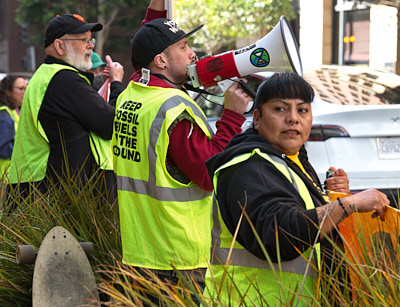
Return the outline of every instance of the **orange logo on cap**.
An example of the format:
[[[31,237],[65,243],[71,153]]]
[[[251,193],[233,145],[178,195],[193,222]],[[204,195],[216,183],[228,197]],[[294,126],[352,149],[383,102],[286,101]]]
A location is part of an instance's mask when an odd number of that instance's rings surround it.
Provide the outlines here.
[[[77,14],[73,14],[73,17],[83,22],[85,22],[85,21],[83,17]]]

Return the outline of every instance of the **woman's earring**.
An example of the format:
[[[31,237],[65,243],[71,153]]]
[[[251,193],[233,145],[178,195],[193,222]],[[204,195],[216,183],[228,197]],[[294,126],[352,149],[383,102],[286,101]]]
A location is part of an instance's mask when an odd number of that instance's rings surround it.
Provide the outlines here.
[[[164,69],[168,68],[166,67],[168,66],[164,65]]]

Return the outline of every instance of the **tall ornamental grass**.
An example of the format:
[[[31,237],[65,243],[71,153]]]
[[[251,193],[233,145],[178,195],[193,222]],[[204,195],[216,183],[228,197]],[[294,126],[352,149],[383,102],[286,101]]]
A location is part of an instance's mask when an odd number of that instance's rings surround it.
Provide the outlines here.
[[[153,304],[149,297],[157,297],[163,306],[222,306],[218,297],[211,300],[203,295],[201,287],[193,280],[189,281],[182,276],[177,287],[159,279],[153,272],[145,270],[139,271],[121,262],[121,245],[117,202],[109,200],[106,195],[99,193],[97,187],[102,179],[92,177],[83,184],[73,179],[66,181],[61,180],[61,187],[52,186],[45,194],[40,193],[33,185],[30,193],[23,198],[19,197],[18,192],[5,184],[1,184],[0,218],[0,306],[31,306],[33,265],[16,265],[15,252],[18,245],[33,245],[37,251],[43,239],[49,230],[55,226],[63,226],[73,234],[78,241],[94,243],[94,258],[90,260],[98,286],[101,302],[97,303],[106,306],[148,306]],[[351,244],[360,246],[357,256],[353,250],[334,245],[334,254],[340,264],[328,273],[320,271],[318,278],[319,289],[311,301],[310,306],[400,306],[400,255],[399,236],[393,235],[389,245],[387,236],[374,236],[372,248],[368,249],[368,236],[360,235]],[[287,293],[287,300],[280,306],[294,306],[303,301],[296,293]],[[227,280],[235,280],[228,274],[229,260],[226,264]],[[231,306],[246,306],[244,299]],[[268,301],[260,297],[260,305],[268,306]],[[338,279],[339,273],[344,275],[345,279]],[[248,287],[256,286],[250,280]],[[241,293],[243,299],[247,293]]]

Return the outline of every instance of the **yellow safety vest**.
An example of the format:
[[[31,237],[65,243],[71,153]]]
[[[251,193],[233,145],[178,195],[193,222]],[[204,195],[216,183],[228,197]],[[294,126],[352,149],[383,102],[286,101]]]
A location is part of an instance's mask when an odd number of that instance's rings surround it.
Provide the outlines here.
[[[219,208],[219,205],[214,195],[212,241],[211,270],[207,269],[205,295],[215,300],[218,296],[223,305],[235,306],[240,304],[247,306],[287,306],[291,305],[295,306],[298,300],[298,306],[308,306],[317,295],[316,276],[315,268],[319,266],[320,260],[320,248],[319,243],[315,245],[315,252],[313,253],[310,248],[294,260],[276,263],[258,258],[245,249],[242,245],[235,241],[231,251],[231,245],[234,240],[232,235],[223,221]],[[217,187],[218,178],[220,171],[235,164],[242,163],[256,154],[273,164],[292,184],[297,189],[305,203],[307,209],[313,209],[314,205],[311,197],[304,183],[298,175],[288,167],[283,159],[263,153],[257,148],[250,153],[244,154],[236,157],[216,170],[213,179],[215,196],[218,194]],[[293,298],[293,293],[300,294],[300,298]]]
[[[15,109],[11,109],[7,106],[3,105],[4,106],[0,106],[0,110],[5,110],[9,115],[13,121],[14,123],[14,131],[16,132],[18,128],[18,124],[19,116],[16,110]],[[0,159],[0,179],[6,180],[6,176],[8,172],[8,170],[10,163],[11,160],[9,159]]]
[[[58,64],[42,64],[37,70],[30,81],[25,93],[19,121],[19,128],[16,134],[15,143],[10,165],[10,182],[14,184],[26,182],[34,182],[42,180],[45,176],[47,167],[47,163],[50,152],[49,142],[46,134],[38,118],[38,114],[45,94],[48,86],[54,75],[61,70],[72,70],[78,72],[78,70],[69,66]],[[90,144],[92,153],[99,167],[103,169],[112,169],[111,148],[111,141],[103,139],[90,131]],[[81,77],[90,82],[85,76],[78,74]]]
[[[181,90],[148,86],[130,81],[128,88],[118,97],[112,143],[114,170],[117,177],[117,184],[123,256],[123,262],[133,266],[164,270],[188,270],[207,266],[209,262],[211,239],[211,218],[212,194],[202,189],[193,182],[182,183],[173,178],[166,169],[166,160],[169,142],[168,129],[183,112],[187,112],[206,135],[211,139],[212,131],[202,110]]]

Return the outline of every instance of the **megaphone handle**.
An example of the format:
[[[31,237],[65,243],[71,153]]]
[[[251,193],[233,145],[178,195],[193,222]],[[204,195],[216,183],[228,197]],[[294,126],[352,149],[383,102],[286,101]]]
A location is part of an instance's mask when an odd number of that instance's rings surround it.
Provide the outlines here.
[[[256,94],[243,80],[239,80],[238,82],[247,93],[254,99],[255,99]]]

